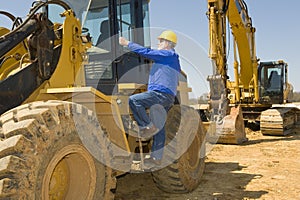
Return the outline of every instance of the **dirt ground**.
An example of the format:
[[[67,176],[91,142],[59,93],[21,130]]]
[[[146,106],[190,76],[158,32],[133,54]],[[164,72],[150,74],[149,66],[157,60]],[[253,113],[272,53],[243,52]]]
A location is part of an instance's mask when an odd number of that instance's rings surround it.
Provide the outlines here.
[[[166,199],[179,200],[248,200],[252,199],[271,200],[300,200],[300,131],[294,134],[287,136],[264,136],[259,132],[252,132],[248,131],[247,134],[249,141],[241,145],[215,145],[207,155],[205,171],[201,182],[198,188],[192,192],[187,194],[170,194],[160,191],[153,182],[151,177],[151,173],[137,174],[129,174],[119,178],[116,193],[116,200],[162,200]]]

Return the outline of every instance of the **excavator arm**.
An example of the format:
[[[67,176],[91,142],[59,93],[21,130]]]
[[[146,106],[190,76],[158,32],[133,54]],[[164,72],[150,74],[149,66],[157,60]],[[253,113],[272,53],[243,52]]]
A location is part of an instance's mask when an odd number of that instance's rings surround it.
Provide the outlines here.
[[[257,74],[258,60],[256,56],[255,39],[255,29],[252,25],[252,21],[249,16],[247,6],[243,0],[230,0],[229,3],[229,11],[227,15],[231,27],[232,33],[234,37],[234,65],[235,81],[234,83],[236,96],[235,101],[239,101],[243,102],[244,98],[249,102],[259,102],[258,79]],[[240,64],[238,63],[237,56],[237,48],[238,52]],[[242,88],[244,95],[240,92],[239,88]]]
[[[230,98],[230,103],[258,102],[259,98],[257,70],[258,64],[258,60],[256,56],[255,41],[255,29],[252,25],[252,21],[248,13],[247,6],[243,0],[208,0],[208,10],[210,42],[209,57],[212,59],[214,71],[214,75],[221,74],[225,88],[228,88],[227,94]],[[229,48],[226,43],[227,39],[227,21],[229,22],[234,41],[234,81],[228,81],[229,76],[227,70],[227,56],[228,58],[227,49]]]
[[[255,29],[252,25],[252,21],[248,14],[247,6],[243,0],[208,0],[208,10],[207,14],[209,21],[209,39],[210,44],[209,53],[212,62],[213,74],[208,77],[210,85],[210,104],[212,119],[216,124],[216,134],[220,143],[240,143],[246,140],[242,112],[241,103],[258,102],[259,98],[257,71],[258,62],[255,51],[255,42],[254,37]],[[227,33],[228,25],[229,22],[234,41],[234,81],[229,80],[227,61],[228,57]]]

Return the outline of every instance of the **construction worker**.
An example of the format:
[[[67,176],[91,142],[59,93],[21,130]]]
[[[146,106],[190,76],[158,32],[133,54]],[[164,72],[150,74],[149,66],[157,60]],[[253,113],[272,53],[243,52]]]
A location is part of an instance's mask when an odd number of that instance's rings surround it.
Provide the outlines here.
[[[123,37],[118,38],[120,45],[127,46],[131,51],[136,53],[153,61],[154,62],[150,71],[148,83],[148,90],[145,92],[133,95],[129,97],[129,105],[135,119],[139,127],[141,137],[146,138],[153,136],[153,142],[150,159],[144,159],[144,167],[156,165],[160,165],[163,154],[163,148],[165,144],[165,134],[164,123],[166,119],[166,114],[173,104],[176,96],[179,76],[181,69],[178,55],[174,49],[177,43],[177,35],[172,31],[168,30],[162,32],[158,38],[159,42],[157,50],[144,47],[138,44],[129,41]],[[150,116],[152,107],[155,107],[156,113],[161,113],[158,115],[153,117],[149,117],[146,112],[146,109],[150,109]],[[156,125],[163,121],[163,125]],[[160,115],[164,112],[164,116]]]

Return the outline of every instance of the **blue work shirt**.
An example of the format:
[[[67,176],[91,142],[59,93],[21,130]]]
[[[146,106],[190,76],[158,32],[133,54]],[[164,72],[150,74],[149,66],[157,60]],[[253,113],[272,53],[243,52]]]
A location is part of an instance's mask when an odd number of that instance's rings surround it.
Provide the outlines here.
[[[178,54],[176,53],[174,49],[170,50],[156,50],[144,47],[133,42],[129,42],[128,46],[130,50],[140,55],[149,59],[153,60],[154,62],[150,71],[149,79],[148,84],[148,91],[157,91],[169,94],[176,96],[179,76],[181,69],[179,58]]]

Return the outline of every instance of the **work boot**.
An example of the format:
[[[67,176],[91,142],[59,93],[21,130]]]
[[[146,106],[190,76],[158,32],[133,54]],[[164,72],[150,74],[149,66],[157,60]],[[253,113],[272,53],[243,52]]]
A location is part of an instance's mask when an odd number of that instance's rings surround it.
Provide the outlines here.
[[[128,130],[128,134],[132,136],[132,137],[136,137],[137,139],[141,139],[143,141],[147,141],[151,139],[152,135],[151,134],[147,134],[151,136],[147,137],[149,136],[145,137],[142,135],[145,133],[141,132],[140,128],[137,123],[136,121],[132,121],[129,123]]]
[[[159,129],[154,125],[150,125],[152,126],[148,126],[140,130],[140,136],[143,138],[150,138],[157,133],[158,133]]]
[[[145,158],[144,161],[143,170],[148,171],[152,171],[156,169],[159,169],[162,163],[161,164],[161,160],[158,160],[152,157],[148,158]]]

